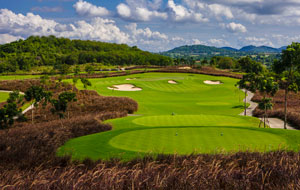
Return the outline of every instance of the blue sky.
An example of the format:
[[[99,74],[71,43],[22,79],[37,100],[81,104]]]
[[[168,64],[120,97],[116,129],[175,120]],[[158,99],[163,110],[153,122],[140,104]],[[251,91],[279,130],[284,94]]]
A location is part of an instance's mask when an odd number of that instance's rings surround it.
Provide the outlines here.
[[[294,0],[0,0],[0,43],[7,43],[19,39],[24,39],[31,35],[52,35],[74,39],[93,40],[118,43],[125,43],[132,46],[136,45],[142,49],[156,52],[168,50],[177,46],[184,45],[200,44],[220,47],[227,46],[238,48],[247,45],[265,45],[276,47],[287,45],[294,41],[300,41],[300,0]]]

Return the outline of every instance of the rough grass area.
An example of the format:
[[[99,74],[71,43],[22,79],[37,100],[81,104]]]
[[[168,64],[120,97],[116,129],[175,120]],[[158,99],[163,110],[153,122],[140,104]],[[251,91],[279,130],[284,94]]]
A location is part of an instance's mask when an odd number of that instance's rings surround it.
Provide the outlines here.
[[[90,190],[124,189],[141,189],[145,190],[160,189],[196,190],[201,189],[226,189],[243,190],[248,189],[283,190],[281,189],[292,190],[299,189],[300,169],[300,157],[299,153],[285,152],[273,152],[265,154],[253,153],[240,153],[229,155],[195,155],[188,156],[160,155],[155,159],[148,157],[131,161],[127,163],[116,161],[93,163],[87,160],[80,164],[69,165],[65,166],[62,165],[54,167],[41,167],[33,169],[23,170],[1,170],[0,181],[0,189],[18,189],[22,190],[27,189],[35,190],[48,189],[67,189]]]
[[[137,156],[142,156],[146,153],[152,153],[156,154],[161,153],[167,154],[174,153],[182,154],[201,153],[213,153],[219,150],[226,152],[238,151],[241,146],[244,150],[257,151],[264,151],[277,150],[281,144],[285,148],[296,150],[299,144],[299,140],[292,140],[287,143],[288,139],[298,139],[300,135],[297,131],[289,133],[267,129],[258,129],[259,120],[255,118],[239,116],[238,114],[243,112],[243,92],[239,91],[234,85],[237,81],[236,79],[193,74],[171,73],[148,73],[129,76],[136,79],[130,81],[133,85],[141,87],[144,91],[134,92],[117,92],[106,88],[113,85],[126,84],[128,76],[103,79],[91,79],[93,86],[90,88],[105,96],[124,96],[129,97],[137,101],[139,105],[139,109],[135,116],[107,121],[107,123],[112,124],[113,130],[108,132],[91,135],[70,140],[58,150],[58,155],[72,155],[72,158],[82,160],[86,158],[90,158],[94,160],[103,159],[108,159],[117,157],[125,160],[129,160]],[[219,80],[224,83],[221,85],[207,85],[202,82],[206,80]],[[169,79],[178,81],[177,85],[168,84]],[[221,138],[222,131],[228,135]],[[221,141],[226,138],[231,140]],[[77,87],[82,88],[81,83]],[[184,128],[189,126],[189,130]]]

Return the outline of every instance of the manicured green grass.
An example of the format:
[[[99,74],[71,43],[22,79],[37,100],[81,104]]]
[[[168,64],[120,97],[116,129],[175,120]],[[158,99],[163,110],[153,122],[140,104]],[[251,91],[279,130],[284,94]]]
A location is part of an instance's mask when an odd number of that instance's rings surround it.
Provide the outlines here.
[[[0,81],[3,80],[22,80],[27,79],[38,78],[42,75],[0,75]]]
[[[106,121],[113,125],[113,130],[106,132],[72,139],[63,146],[58,149],[58,155],[63,155],[72,154],[72,158],[81,160],[85,158],[98,159],[109,159],[113,157],[119,157],[125,160],[151,153],[155,154],[160,153],[170,154],[175,152],[179,154],[202,153],[212,153],[222,150],[226,152],[236,151],[240,149],[255,151],[268,151],[278,149],[279,145],[288,149],[295,150],[299,150],[300,138],[300,133],[297,131],[287,131],[275,129],[258,129],[259,120],[255,118],[239,116],[238,114],[243,112],[243,92],[239,91],[234,85],[237,81],[236,79],[203,75],[190,74],[158,73],[147,73],[142,74],[101,79],[91,79],[93,85],[89,89],[95,90],[100,94],[106,96],[125,96],[136,100],[139,104],[138,116],[134,116]],[[120,84],[132,84],[143,89],[142,91],[128,92],[110,90],[106,87]],[[206,80],[218,80],[222,81],[223,85],[209,85],[202,82]],[[179,84],[169,84],[167,80],[175,80]],[[126,78],[136,78],[133,80],[126,80]],[[83,88],[82,83],[77,86]]]
[[[141,117],[134,120],[132,122],[138,125],[149,126],[161,127],[159,126],[179,126],[177,127],[184,126],[239,126],[252,127],[256,120],[255,118],[247,117],[232,116],[218,115],[206,115],[203,114],[199,115],[174,115],[176,116],[169,115],[151,116],[145,117]]]
[[[0,92],[0,102],[4,102],[8,99],[9,95],[9,93],[4,92]]]
[[[215,127],[204,127],[194,128],[186,127],[184,128],[165,128],[142,130],[137,130],[121,134],[111,139],[110,144],[115,147],[126,150],[144,152],[149,153],[153,152],[158,153],[164,152],[170,154],[189,154],[193,152],[209,153],[221,151],[231,151],[248,150],[253,151],[275,150],[279,147],[286,146],[286,140],[279,136],[273,134],[260,131],[233,128]]]

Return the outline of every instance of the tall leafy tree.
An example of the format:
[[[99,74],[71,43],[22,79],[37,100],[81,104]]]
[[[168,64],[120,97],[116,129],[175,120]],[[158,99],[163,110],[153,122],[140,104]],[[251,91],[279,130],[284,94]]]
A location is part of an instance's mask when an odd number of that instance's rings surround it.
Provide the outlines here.
[[[41,103],[44,108],[46,106],[48,102],[50,102],[52,96],[52,92],[48,91],[45,91],[43,87],[39,86],[32,86],[25,92],[25,96],[26,101],[30,101],[32,103],[33,107],[31,110],[32,114],[32,124],[34,121],[34,108],[37,108],[40,102]]]
[[[74,102],[77,101],[76,97],[76,93],[72,92],[64,92],[59,95],[57,101],[56,99],[52,99],[51,102],[53,106],[53,109],[52,107],[51,111],[53,114],[57,114],[60,118],[64,118],[64,114],[67,110],[68,109],[68,105],[70,102]]]
[[[256,78],[256,74],[254,73],[251,73],[244,75],[242,79],[241,80],[237,82],[236,86],[240,87],[238,88],[240,89],[244,89],[245,94],[244,105],[244,114],[246,117],[247,113],[247,95],[248,91],[255,92],[257,88]]]
[[[15,91],[9,94],[9,98],[7,100],[7,104],[4,105],[0,110],[0,129],[5,129],[9,127],[14,124],[15,119],[26,119],[22,113],[22,109],[18,106],[23,100],[23,95],[22,95],[17,91]]]
[[[94,67],[92,65],[88,65],[85,67],[85,71],[89,74],[93,74],[95,71]]]
[[[263,123],[264,121],[264,129],[266,126],[266,119],[268,118],[267,111],[271,109],[272,109],[273,105],[272,102],[272,98],[267,97],[270,96],[274,96],[277,92],[279,88],[279,84],[274,80],[276,79],[270,76],[267,76],[267,74],[262,74],[264,75],[260,75],[256,78],[257,88],[259,91],[263,96],[263,98],[259,104],[259,108],[263,110],[264,110]]]
[[[285,92],[285,101],[284,116],[285,114],[284,123],[284,129],[286,129],[287,121],[287,114],[288,100],[288,96],[289,92],[297,92],[299,88],[299,82],[298,78],[299,74],[298,74],[300,67],[300,43],[293,43],[287,47],[287,49],[282,51],[282,53],[281,60],[274,61],[272,68],[280,77],[280,86]]]
[[[91,83],[88,79],[84,78],[80,78],[81,82],[84,86],[85,89],[87,89],[87,87],[93,85]]]

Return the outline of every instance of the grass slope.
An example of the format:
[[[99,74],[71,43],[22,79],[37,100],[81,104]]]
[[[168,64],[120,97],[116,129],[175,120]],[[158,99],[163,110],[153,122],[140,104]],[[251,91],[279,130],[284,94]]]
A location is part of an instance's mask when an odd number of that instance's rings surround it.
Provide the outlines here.
[[[5,80],[19,80],[30,79],[39,78],[42,76],[40,75],[0,75],[0,81]]]
[[[63,155],[72,154],[72,158],[81,160],[88,157],[95,160],[100,159],[108,159],[114,157],[119,157],[123,159],[130,159],[139,155],[164,153],[169,154],[176,153],[180,154],[201,153],[213,153],[222,150],[226,152],[236,151],[240,149],[254,151],[263,151],[276,150],[279,146],[294,150],[298,149],[299,140],[300,134],[296,131],[287,131],[272,129],[261,129],[257,128],[259,120],[255,118],[239,116],[238,114],[243,111],[243,92],[239,91],[234,85],[238,80],[224,77],[216,77],[212,76],[168,73],[145,73],[147,74],[132,75],[129,77],[135,80],[126,80],[129,76],[100,79],[91,79],[93,85],[90,89],[95,90],[102,95],[109,96],[124,96],[131,97],[139,103],[139,110],[135,116],[106,121],[114,126],[113,130],[106,132],[73,139],[69,141],[58,150],[58,155]],[[142,91],[130,92],[124,92],[106,89],[110,86],[129,83],[134,85],[143,89]],[[224,84],[218,85],[207,85],[202,82],[206,80],[220,80]],[[179,84],[169,84],[168,80],[175,80]],[[84,88],[80,83],[77,87]]]
[[[0,102],[4,102],[8,99],[9,95],[9,93],[4,92],[0,92]]]

